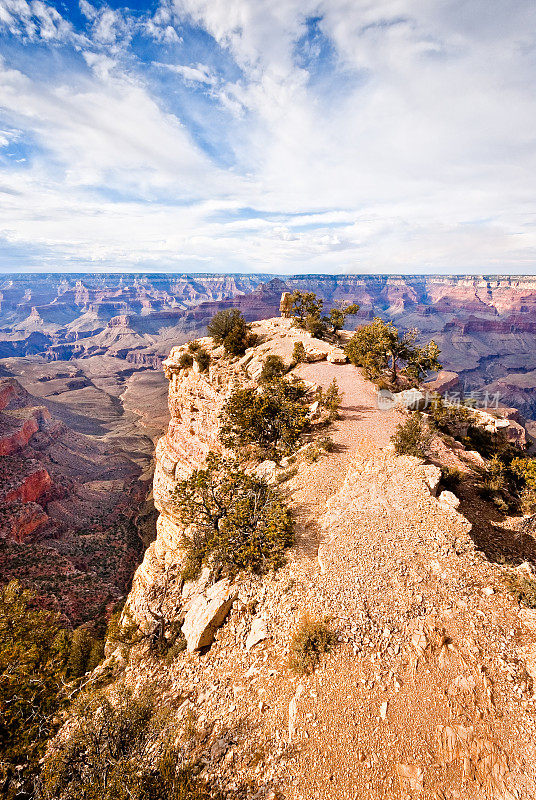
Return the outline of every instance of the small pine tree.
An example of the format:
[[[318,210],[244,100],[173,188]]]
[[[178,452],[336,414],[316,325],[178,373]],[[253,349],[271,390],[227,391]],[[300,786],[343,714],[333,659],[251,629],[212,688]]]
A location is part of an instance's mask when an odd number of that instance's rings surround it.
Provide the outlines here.
[[[252,447],[263,456],[279,460],[281,456],[292,452],[309,423],[308,410],[304,402],[305,396],[305,389],[301,383],[293,384],[282,378],[278,378],[262,384],[261,392],[254,387],[240,388],[233,392],[222,409],[220,435],[223,444],[236,451]]]
[[[217,344],[222,344],[227,352],[232,355],[242,355],[248,347],[252,345],[255,340],[243,316],[237,308],[223,310],[217,312],[208,325],[208,331],[210,335]]]
[[[321,404],[328,412],[328,419],[331,421],[335,420],[339,418],[339,411],[342,401],[343,394],[340,391],[336,379],[334,378],[325,393],[322,397]]]
[[[399,424],[394,435],[390,438],[395,447],[395,451],[400,455],[409,455],[424,458],[427,456],[431,442],[431,434],[427,425],[418,411],[410,414],[405,422]]]
[[[276,491],[264,481],[244,472],[235,461],[228,460],[214,453],[209,453],[204,467],[193,472],[189,478],[178,483],[173,495],[174,511],[185,526],[194,532],[184,537],[183,546],[186,556],[185,577],[191,578],[196,576],[204,563],[216,573],[233,574],[241,570],[262,574],[283,564],[284,552],[293,541],[293,526],[290,514]]]
[[[271,354],[267,356],[264,362],[260,378],[261,382],[269,381],[282,376],[285,371],[285,364],[280,356]]]
[[[306,292],[296,291],[291,295],[290,299],[292,306],[293,315],[297,323],[300,327],[304,328],[306,324],[306,318],[309,316],[320,318],[322,311],[323,303],[322,299],[318,298],[314,292]]]
[[[343,328],[347,316],[352,316],[358,313],[359,309],[359,305],[356,303],[345,305],[340,305],[337,307],[331,309],[327,321],[331,324],[334,333],[336,333]]]

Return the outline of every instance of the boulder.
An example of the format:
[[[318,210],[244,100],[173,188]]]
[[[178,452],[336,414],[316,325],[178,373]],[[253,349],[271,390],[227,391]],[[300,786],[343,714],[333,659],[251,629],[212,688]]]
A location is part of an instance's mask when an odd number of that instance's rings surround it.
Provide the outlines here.
[[[252,359],[246,366],[246,371],[249,376],[250,377],[255,380],[259,378],[262,372],[263,366],[262,362],[256,359]]]
[[[405,390],[395,394],[394,393],[395,405],[399,407],[414,410],[423,410],[426,406],[428,402],[427,396],[422,392],[417,389],[413,388],[411,389]]]
[[[458,508],[460,504],[459,498],[450,491],[445,490],[441,492],[438,499],[441,505],[445,508],[454,510]]]
[[[337,348],[333,348],[328,354],[327,357],[328,362],[336,364],[345,364],[347,361],[347,357],[343,350]]]
[[[424,480],[432,495],[435,496],[437,495],[438,488],[441,478],[441,469],[432,464],[428,464],[423,467],[424,473]]]
[[[276,478],[277,466],[276,462],[269,460],[265,460],[258,465],[255,470],[255,473],[258,478],[267,482],[268,483],[274,483]]]
[[[319,410],[319,402],[320,401],[316,400],[309,407],[309,412],[311,417],[315,417],[318,414]]]
[[[223,623],[230,610],[237,593],[235,589],[226,578],[219,581],[203,593],[192,598],[189,609],[185,616],[182,631],[186,639],[188,652],[197,651],[211,644],[217,630]]]
[[[259,616],[253,619],[249,633],[246,639],[245,647],[248,651],[255,646],[255,645],[268,638],[269,634],[266,622],[263,617]]]
[[[316,348],[306,347],[305,349],[307,362],[310,363],[318,362],[326,359],[327,353]]]

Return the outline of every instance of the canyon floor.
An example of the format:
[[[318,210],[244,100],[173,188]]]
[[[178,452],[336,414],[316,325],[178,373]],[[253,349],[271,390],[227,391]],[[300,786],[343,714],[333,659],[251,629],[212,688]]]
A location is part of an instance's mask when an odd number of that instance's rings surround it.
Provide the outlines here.
[[[151,488],[154,441],[169,419],[165,401],[166,383],[160,371],[150,370],[108,356],[96,356],[78,361],[48,361],[38,355],[0,360],[0,502],[0,571],[4,581],[15,577],[31,588],[41,602],[57,611],[73,624],[102,622],[111,604],[117,602],[130,588],[131,578],[149,541],[154,537],[154,511],[146,500]]]
[[[245,785],[246,797],[298,800],[343,800],[401,798],[519,800],[536,796],[536,724],[533,683],[536,673],[536,612],[522,608],[504,587],[504,562],[520,563],[499,532],[515,523],[486,518],[468,490],[459,512],[434,497],[438,469],[417,459],[395,454],[389,439],[401,417],[398,411],[379,411],[373,388],[353,366],[322,361],[296,368],[304,379],[326,387],[334,376],[344,394],[341,417],[329,430],[336,447],[312,463],[301,457],[279,485],[296,518],[297,540],[283,569],[268,578],[243,577],[236,582],[236,601],[211,646],[199,653],[181,653],[168,664],[141,651],[126,664],[126,681],[138,687],[152,686],[187,729],[185,752],[200,756],[204,775],[238,794]],[[158,449],[155,488],[161,508],[157,537],[136,574],[127,606],[134,619],[142,622],[159,583],[180,564],[179,531],[164,497],[186,454],[192,466],[214,439],[219,401],[227,391],[230,367],[215,352],[210,378],[177,372],[169,386],[172,422]],[[299,677],[289,668],[289,644],[301,620],[326,618],[338,637],[334,648],[313,674]],[[254,324],[262,340],[242,366],[235,364],[232,379],[271,352],[286,356],[299,335],[283,319]],[[467,488],[478,471],[478,458],[460,447],[451,450],[439,439],[434,445],[433,461],[455,465],[464,472]],[[179,618],[186,595],[183,590],[169,600]],[[485,527],[496,551],[485,553],[479,540]],[[467,517],[481,515],[476,536]],[[328,345],[311,340],[317,350]],[[167,364],[173,374],[173,352]]]

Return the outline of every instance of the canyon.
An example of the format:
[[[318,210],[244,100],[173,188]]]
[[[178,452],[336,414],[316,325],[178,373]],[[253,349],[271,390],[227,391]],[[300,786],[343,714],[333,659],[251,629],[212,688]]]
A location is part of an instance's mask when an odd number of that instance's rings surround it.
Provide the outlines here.
[[[1,457],[3,474],[2,573],[5,578],[20,577],[39,590],[41,599],[80,623],[125,593],[145,546],[156,536],[149,494],[155,444],[169,419],[166,401],[167,384],[161,368],[173,347],[205,333],[207,323],[216,311],[236,305],[250,322],[276,316],[282,291],[313,291],[323,300],[326,311],[335,303],[358,301],[361,311],[348,321],[352,327],[379,315],[405,329],[417,327],[425,339],[434,338],[440,346],[444,369],[442,389],[452,395],[464,392],[483,405],[489,399],[520,411],[529,434],[535,433],[536,397],[536,279],[529,277],[475,277],[348,275],[332,276],[208,275],[63,275],[51,274],[12,274],[0,278],[0,394],[16,392],[2,412]],[[113,573],[100,545],[88,547],[92,536],[108,536],[118,543],[123,535],[130,541],[116,587],[97,592],[98,602],[83,603],[83,590],[68,588],[88,583],[95,570]],[[92,522],[91,505],[101,508],[99,522]],[[109,511],[114,501],[126,511]],[[197,450],[196,436],[187,447]]]

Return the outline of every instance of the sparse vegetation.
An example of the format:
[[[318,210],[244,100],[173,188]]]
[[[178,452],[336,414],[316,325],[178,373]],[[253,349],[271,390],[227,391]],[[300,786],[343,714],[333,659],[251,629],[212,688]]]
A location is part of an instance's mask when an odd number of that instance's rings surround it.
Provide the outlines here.
[[[461,482],[463,475],[459,469],[450,467],[441,467],[441,483],[446,490],[454,492]]]
[[[209,566],[214,574],[233,574],[243,570],[261,574],[282,565],[285,551],[293,542],[293,526],[290,514],[275,489],[262,480],[244,472],[236,461],[232,461],[210,452],[204,468],[195,470],[190,477],[178,484],[173,495],[174,511],[185,526],[190,526],[183,543],[186,555],[186,565],[183,572],[183,577],[190,578],[198,574],[203,565]]]
[[[454,437],[458,437],[466,435],[467,430],[475,415],[465,406],[457,404],[447,404],[440,395],[435,395],[428,409],[430,423],[436,430]]]
[[[175,742],[178,733],[177,725],[172,722],[169,711],[155,708],[151,696],[136,697],[127,687],[115,686],[112,699],[101,691],[80,699],[76,705],[67,732],[51,744],[44,760],[38,800],[163,800],[206,800],[221,796],[210,791],[208,786],[198,778],[195,765],[181,761]]]
[[[252,334],[249,326],[238,309],[233,308],[217,312],[207,326],[209,334],[213,339],[216,344],[222,344],[228,354],[237,356],[243,354],[247,348],[255,343],[256,337]]]
[[[294,344],[292,359],[295,363],[302,363],[307,361],[307,356],[305,348],[302,341],[299,341]]]
[[[188,369],[192,367],[194,359],[192,353],[188,352],[183,352],[180,356],[178,360],[178,366],[183,369]]]
[[[0,590],[0,778],[3,789],[3,796],[8,799],[29,796],[47,739],[54,733],[58,725],[56,714],[60,706],[60,692],[66,682],[69,669],[70,635],[61,623],[59,615],[36,609],[32,595],[17,582],[13,581]]]
[[[205,372],[208,370],[210,363],[210,356],[208,352],[203,348],[199,348],[196,352],[194,357],[197,364],[200,372]]]
[[[507,575],[505,579],[506,588],[516,598],[518,602],[527,607],[532,609],[536,608],[536,580],[529,574],[525,572],[519,572],[515,571]]]
[[[313,672],[319,664],[323,655],[331,651],[336,641],[336,635],[330,628],[325,620],[315,620],[306,618],[293,635],[290,646],[290,652],[289,665],[292,670],[301,675],[309,674]]]
[[[178,365],[190,368],[193,364],[193,360],[197,363],[200,372],[204,372],[208,369],[210,362],[210,355],[201,344],[196,340],[194,340],[189,343],[187,352],[180,357]]]
[[[331,422],[339,418],[339,411],[342,401],[343,395],[340,391],[336,379],[334,378],[325,393],[320,386],[317,396],[320,406],[328,413],[328,421]]]
[[[427,424],[419,412],[414,412],[409,414],[408,418],[397,426],[395,434],[390,438],[395,447],[395,451],[400,455],[409,455],[424,458],[427,456],[431,442],[431,434]]]
[[[292,383],[282,378],[263,383],[259,389],[253,387],[241,388],[234,391],[226,402],[221,415],[221,437],[223,444],[238,452],[248,447],[263,456],[278,460],[294,450],[302,434],[309,424],[308,410],[304,402],[306,389],[298,382]]]

